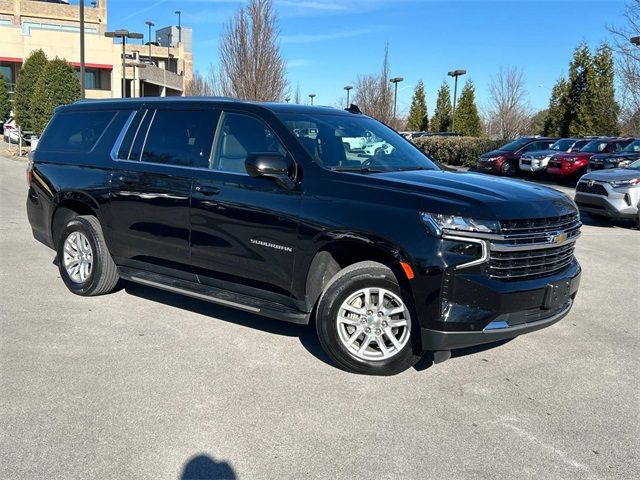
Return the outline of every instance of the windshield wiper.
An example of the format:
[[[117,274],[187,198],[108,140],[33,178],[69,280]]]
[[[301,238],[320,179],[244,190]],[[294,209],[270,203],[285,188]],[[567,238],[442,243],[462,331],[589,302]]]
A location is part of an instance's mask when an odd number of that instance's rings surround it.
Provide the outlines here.
[[[436,169],[428,167],[418,166],[408,166],[406,167],[400,167],[394,168],[394,171],[412,171],[416,170],[429,171],[437,171]]]
[[[382,173],[390,170],[384,170],[376,168],[368,167],[365,166],[361,167],[355,167],[339,166],[337,167],[332,167],[331,170],[334,171],[346,172],[363,173]]]

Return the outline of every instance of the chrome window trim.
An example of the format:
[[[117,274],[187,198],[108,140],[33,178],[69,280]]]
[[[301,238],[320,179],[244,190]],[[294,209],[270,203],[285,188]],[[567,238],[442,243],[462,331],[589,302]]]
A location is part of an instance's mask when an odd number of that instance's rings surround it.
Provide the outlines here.
[[[117,154],[121,146],[125,136],[134,118],[138,111],[139,110],[133,110],[130,114],[119,134],[111,150],[110,155],[112,161],[118,161]]]

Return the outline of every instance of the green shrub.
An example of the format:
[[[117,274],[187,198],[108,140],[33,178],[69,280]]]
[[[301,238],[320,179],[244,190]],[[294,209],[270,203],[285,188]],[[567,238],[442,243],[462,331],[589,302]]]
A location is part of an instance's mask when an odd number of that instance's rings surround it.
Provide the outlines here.
[[[9,117],[11,109],[11,103],[9,99],[8,87],[6,82],[2,74],[0,72],[0,122],[6,121]]]
[[[430,156],[441,163],[449,165],[458,166],[472,167],[476,166],[478,157],[484,153],[498,148],[509,142],[502,140],[493,140],[484,138],[432,136],[419,138],[415,140],[415,144],[422,150]]]
[[[14,95],[14,103],[13,108],[15,116],[16,124],[21,126],[23,131],[31,131],[33,128],[32,111],[33,105],[33,97],[36,85],[47,63],[47,58],[42,50],[36,50],[31,53],[24,63],[17,77]]]
[[[64,60],[57,58],[47,63],[36,85],[33,97],[33,105],[31,114],[33,123],[32,129],[37,135],[41,134],[52,116],[54,110],[57,106],[72,103],[80,99],[81,94],[80,87],[80,83],[74,69]]]

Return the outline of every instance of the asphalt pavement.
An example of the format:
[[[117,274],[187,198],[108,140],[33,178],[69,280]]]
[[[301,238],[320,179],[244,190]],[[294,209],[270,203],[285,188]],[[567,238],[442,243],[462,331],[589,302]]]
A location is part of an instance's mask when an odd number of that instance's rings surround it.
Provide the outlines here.
[[[432,366],[427,357],[418,366],[390,379],[347,374],[331,365],[309,328],[275,321],[129,283],[114,294],[88,299],[70,294],[59,277],[52,252],[32,238],[25,211],[25,162],[0,158],[0,479],[181,479],[185,478],[290,479],[307,478],[372,479],[636,479],[640,468],[640,300],[640,232],[625,225],[586,224],[576,252],[583,267],[582,285],[572,313],[558,324],[493,348],[462,351],[444,363]]]

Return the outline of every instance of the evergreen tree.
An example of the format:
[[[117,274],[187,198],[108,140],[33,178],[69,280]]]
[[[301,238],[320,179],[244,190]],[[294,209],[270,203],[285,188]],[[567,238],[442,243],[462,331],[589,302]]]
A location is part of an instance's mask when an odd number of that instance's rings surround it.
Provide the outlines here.
[[[569,82],[568,99],[569,107],[567,112],[569,119],[569,125],[568,134],[571,136],[582,136],[595,135],[601,133],[596,131],[593,103],[593,97],[596,78],[592,55],[587,45],[584,43],[576,48],[569,69]]]
[[[614,63],[611,49],[606,43],[597,49],[593,57],[593,62],[595,73],[595,85],[592,89],[592,102],[594,110],[593,114],[594,118],[594,130],[597,134],[614,136],[620,133],[618,116],[620,112],[619,104],[616,102],[615,93]]]
[[[428,131],[429,125],[428,113],[423,82],[420,79],[415,89],[407,121],[407,129],[411,131]]]
[[[49,120],[54,110],[57,106],[72,103],[80,99],[80,83],[75,71],[66,61],[57,58],[47,63],[36,85],[33,97],[33,105],[32,115],[34,132],[41,134]]]
[[[458,103],[455,114],[455,127],[456,131],[461,133],[466,136],[479,137],[482,131],[480,118],[475,101],[475,88],[472,81],[468,79],[463,88]]]
[[[35,50],[25,61],[18,75],[14,95],[14,112],[17,125],[21,126],[22,130],[30,131],[33,130],[33,123],[31,113],[34,106],[33,97],[36,85],[47,63],[47,58],[42,50]]]
[[[452,118],[452,110],[450,89],[447,83],[443,82],[438,92],[438,94],[435,111],[431,121],[431,130],[434,132],[445,132],[449,130]]]
[[[0,122],[6,121],[9,117],[11,109],[11,103],[9,97],[8,86],[2,74],[0,72]]]
[[[547,118],[549,113],[549,109],[544,109],[539,111],[532,115],[530,123],[529,130],[532,134],[539,135],[544,135],[545,127]]]
[[[565,78],[560,78],[553,87],[546,118],[544,125],[544,135],[565,137],[568,136],[569,126],[570,119],[568,115],[568,100],[569,84]]]

